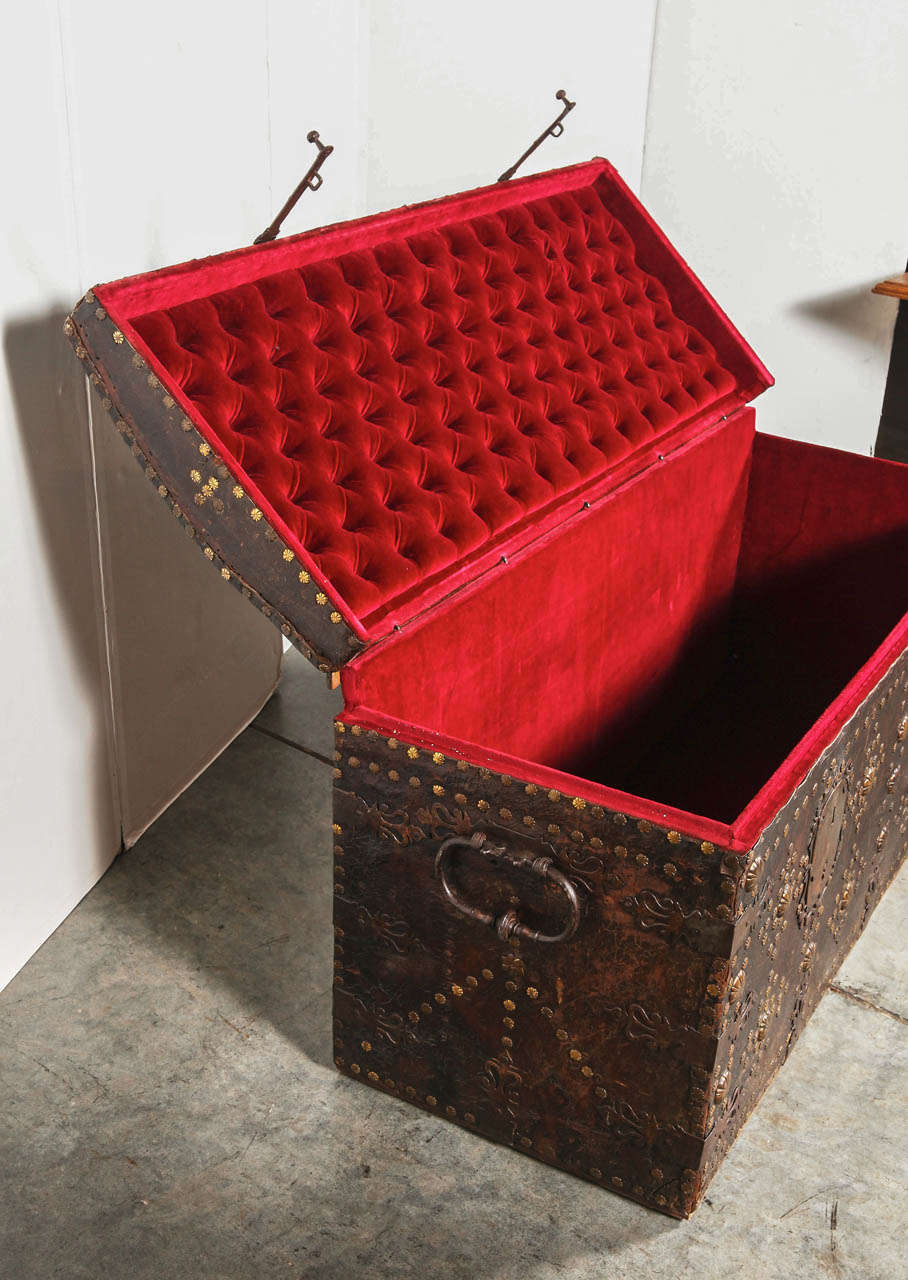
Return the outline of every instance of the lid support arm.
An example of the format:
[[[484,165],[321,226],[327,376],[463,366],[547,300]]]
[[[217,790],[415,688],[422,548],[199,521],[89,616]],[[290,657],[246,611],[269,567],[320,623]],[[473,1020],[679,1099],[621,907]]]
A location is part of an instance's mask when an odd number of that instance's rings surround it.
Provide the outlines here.
[[[574,107],[576,103],[568,99],[564,89],[559,89],[556,93],[555,98],[564,104],[560,113],[552,123],[536,138],[518,160],[501,174],[497,180],[499,182],[504,182],[510,179],[535,150],[549,137],[555,138],[560,137],[564,130],[563,121],[566,116]]]
[[[307,140],[317,146],[318,153],[304,176],[268,227],[252,242],[257,245],[273,241],[277,236],[283,222],[306,190],[316,191],[321,187],[323,179],[319,171],[324,162],[334,149],[332,145],[326,145],[321,142],[318,131],[312,129],[307,136]]]

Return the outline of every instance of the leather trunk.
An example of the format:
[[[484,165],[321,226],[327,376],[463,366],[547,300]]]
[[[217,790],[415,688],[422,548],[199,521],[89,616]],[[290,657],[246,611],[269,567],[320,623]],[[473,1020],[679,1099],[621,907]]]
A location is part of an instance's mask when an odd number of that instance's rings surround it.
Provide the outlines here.
[[[338,1069],[486,1136],[677,1217],[690,1213],[906,854],[908,807],[903,759],[908,728],[908,467],[759,434],[749,402],[772,382],[765,368],[612,168],[599,160],[101,286],[80,302],[66,327],[126,442],[205,557],[345,692],[335,757],[335,1044]]]

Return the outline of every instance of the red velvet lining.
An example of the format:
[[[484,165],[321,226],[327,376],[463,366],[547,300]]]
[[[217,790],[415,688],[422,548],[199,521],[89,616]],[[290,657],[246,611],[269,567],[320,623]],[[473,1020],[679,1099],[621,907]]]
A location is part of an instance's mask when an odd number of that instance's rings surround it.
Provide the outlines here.
[[[98,295],[306,565],[311,564],[361,634],[374,638],[477,575],[498,555],[558,520],[567,496],[587,491],[605,476],[767,386],[769,376],[610,167],[598,162],[545,175],[104,287]]]
[[[343,676],[348,719],[369,724],[561,790],[739,848],[748,848],[902,649],[908,638],[908,467],[753,434],[753,412],[743,411],[637,478],[427,619],[355,661]]]

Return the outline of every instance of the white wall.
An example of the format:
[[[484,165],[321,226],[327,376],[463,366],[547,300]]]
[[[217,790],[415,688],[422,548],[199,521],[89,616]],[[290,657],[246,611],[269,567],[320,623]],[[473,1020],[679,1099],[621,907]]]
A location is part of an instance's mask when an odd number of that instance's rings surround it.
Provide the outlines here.
[[[560,140],[547,142],[526,172],[608,154],[635,187],[639,182],[655,2],[481,4],[470,0],[452,6],[407,0],[270,0],[260,5],[211,0],[161,0],[152,8],[123,0],[37,0],[16,10],[15,39],[7,40],[0,84],[5,190],[0,219],[0,312],[5,358],[0,373],[0,455],[3,690],[0,761],[0,987],[18,969],[112,860],[254,713],[276,678],[280,636],[209,568],[155,495],[86,388],[61,332],[63,316],[91,284],[250,242],[270,219],[311,159],[310,127],[335,146],[320,193],[306,196],[286,224],[289,232],[492,181],[556,114],[555,90],[563,86],[578,103]]]
[[[535,172],[604,154],[636,190],[639,185],[656,0],[570,0],[556,4],[538,0],[462,0],[450,5],[419,0],[379,0],[370,7],[368,74],[368,131],[365,136],[366,200],[372,209],[493,182],[559,112],[554,92],[561,87],[578,104],[566,120],[563,137],[547,141],[520,172]]]
[[[903,0],[828,0],[820,5],[768,0],[756,5],[717,0],[671,0],[659,6],[643,178],[643,199],[776,376],[777,386],[760,399],[757,418],[762,430],[867,453],[872,448],[878,426],[896,303],[870,294],[873,282],[903,268],[908,252],[908,166],[905,162],[905,129],[908,122],[908,4]]]

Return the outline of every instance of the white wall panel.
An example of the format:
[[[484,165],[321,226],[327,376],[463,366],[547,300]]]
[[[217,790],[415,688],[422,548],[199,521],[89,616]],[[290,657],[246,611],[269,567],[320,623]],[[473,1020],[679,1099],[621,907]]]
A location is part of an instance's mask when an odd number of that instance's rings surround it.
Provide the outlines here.
[[[778,385],[758,402],[762,430],[864,452],[872,447],[878,425],[896,303],[870,294],[873,282],[903,268],[908,250],[908,166],[904,162],[904,135],[908,112],[905,52],[908,47],[908,7],[903,0],[831,0],[821,5],[793,5],[785,0],[766,0],[757,7],[718,0],[674,0],[659,7],[643,184],[646,202],[773,372]]]
[[[79,292],[57,6],[39,0],[17,12],[15,41],[7,41],[0,91],[2,120],[2,172],[7,176],[0,241],[0,301],[4,359],[0,368],[0,600],[0,736],[0,987],[5,983],[104,870],[120,843],[108,736],[106,676],[98,625],[97,552],[84,382],[60,330],[63,308]]]
[[[520,172],[529,173],[605,155],[635,190],[640,179],[655,5],[655,0],[601,0],[594,4],[584,0],[503,0],[495,4],[473,0],[445,6],[418,0],[375,0],[370,11],[368,147],[366,195],[370,208],[384,208],[493,182],[555,117],[560,107],[553,95],[561,87],[577,105],[566,121],[562,138],[548,139]]]

